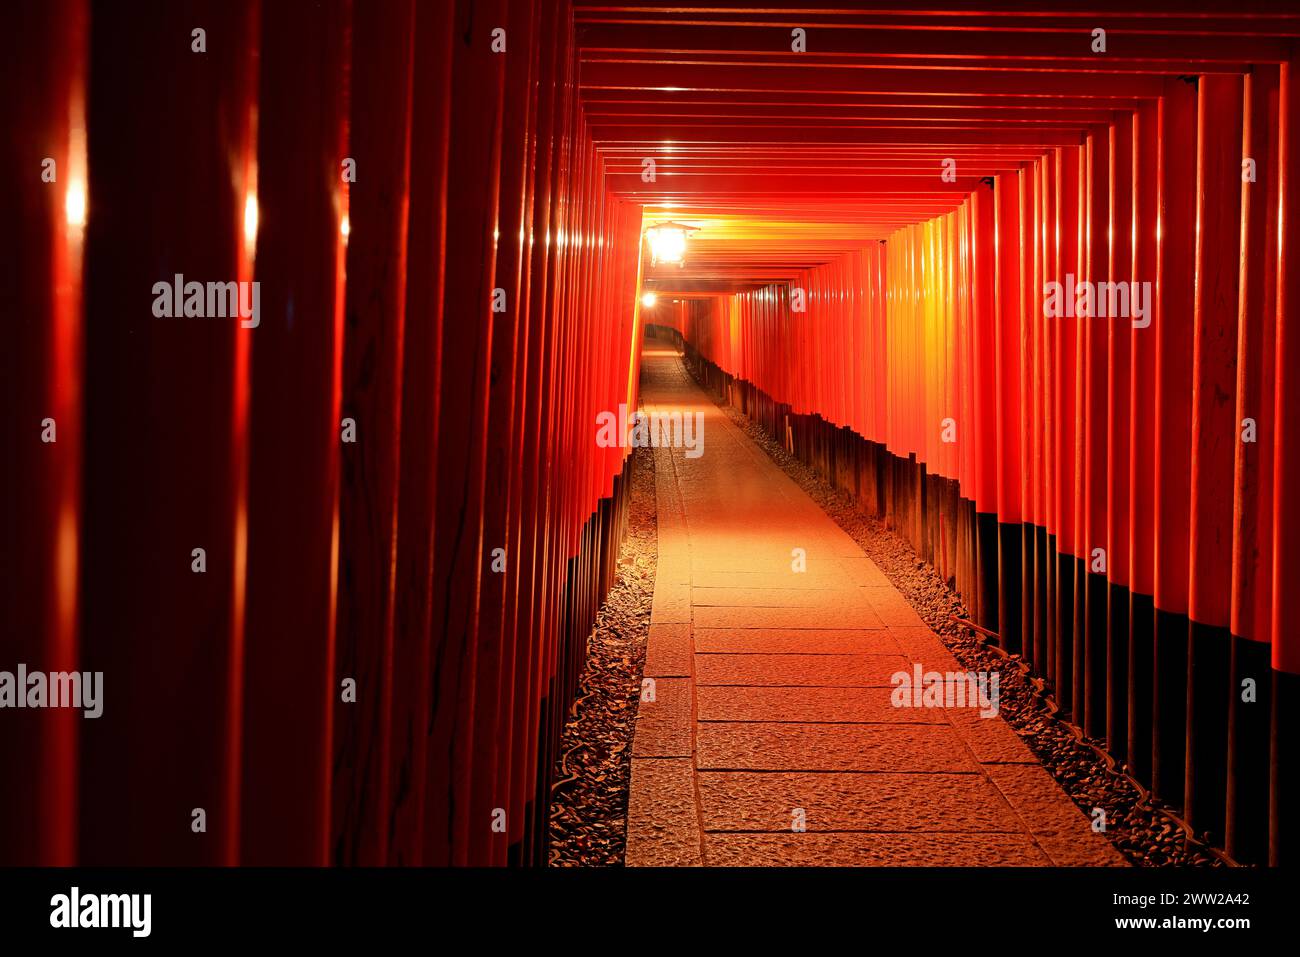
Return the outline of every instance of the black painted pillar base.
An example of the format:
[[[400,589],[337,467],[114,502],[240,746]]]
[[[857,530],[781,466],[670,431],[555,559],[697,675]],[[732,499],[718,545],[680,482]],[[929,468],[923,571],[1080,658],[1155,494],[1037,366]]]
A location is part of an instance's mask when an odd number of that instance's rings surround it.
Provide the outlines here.
[[[1022,652],[1021,614],[1022,598],[1024,594],[1022,541],[1023,527],[1020,523],[1002,523],[997,524],[998,546],[998,613],[1000,646],[1009,653],[1018,654]]]
[[[1129,591],[1129,648],[1128,745],[1127,751],[1130,774],[1149,789],[1152,781],[1154,690],[1154,653],[1155,611],[1152,596]]]
[[[999,630],[998,611],[998,561],[999,541],[997,517],[994,513],[977,512],[975,525],[977,556],[977,598],[975,610],[976,622],[985,628],[995,632]]]
[[[1128,588],[1110,582],[1107,593],[1106,710],[1105,734],[1108,751],[1120,762],[1126,761],[1128,754],[1128,680],[1130,629],[1129,617],[1130,599]]]
[[[1058,552],[1056,557],[1055,578],[1056,590],[1054,632],[1054,662],[1055,670],[1053,680],[1058,706],[1063,717],[1068,717],[1073,721],[1073,675],[1074,653],[1073,643],[1075,610],[1074,591],[1076,557]]]
[[[1033,526],[1033,580],[1032,625],[1025,637],[1026,643],[1032,639],[1032,660],[1036,672],[1045,678],[1050,674],[1050,661],[1048,655],[1049,568],[1049,556],[1052,542],[1045,527]]]
[[[1043,611],[1043,640],[1042,675],[1059,703],[1059,697],[1056,693],[1055,684],[1059,670],[1057,662],[1058,653],[1057,644],[1057,609],[1059,602],[1059,591],[1057,581],[1057,538],[1055,534],[1047,534],[1045,541],[1045,546],[1041,560],[1045,601]]]
[[[1297,861],[1297,835],[1296,816],[1300,803],[1300,788],[1297,781],[1297,751],[1300,747],[1300,679],[1300,675],[1274,671],[1272,692],[1270,770],[1271,781],[1269,865],[1278,867],[1295,865]]]
[[[1175,808],[1182,808],[1184,801],[1186,734],[1187,661],[1189,624],[1186,615],[1167,612],[1157,608],[1155,620],[1154,663],[1154,707],[1152,793],[1163,802]]]
[[[956,534],[958,542],[955,567],[956,586],[971,614],[975,615],[978,602],[978,583],[976,549],[975,520],[976,512],[973,500],[963,497],[958,499],[956,517]]]
[[[1107,681],[1109,614],[1108,598],[1110,585],[1105,575],[1087,570],[1087,565],[1081,562],[1085,579],[1085,596],[1081,603],[1084,612],[1083,633],[1085,678],[1084,682],[1085,718],[1084,730],[1092,737],[1105,738],[1108,727]]]
[[[1074,585],[1074,597],[1072,627],[1072,665],[1071,669],[1072,687],[1072,722],[1083,729],[1087,718],[1088,703],[1086,682],[1087,678],[1086,648],[1087,644],[1086,619],[1087,581],[1088,572],[1086,560],[1075,557],[1071,563]]]
[[[1021,557],[1020,600],[1020,652],[1025,663],[1036,671],[1038,664],[1034,657],[1035,559],[1035,526],[1025,521],[1019,527],[1019,548]]]
[[[1231,650],[1228,725],[1228,761],[1226,807],[1226,851],[1238,864],[1263,865],[1268,859],[1269,777],[1269,750],[1272,686],[1271,645],[1234,636],[1231,640]],[[1243,696],[1255,699],[1246,702]]]
[[[1212,844],[1222,847],[1225,831],[1228,760],[1228,735],[1230,686],[1231,638],[1228,628],[1211,626],[1192,621],[1189,628],[1186,719],[1187,723],[1185,789],[1186,820],[1196,834],[1207,834]]]

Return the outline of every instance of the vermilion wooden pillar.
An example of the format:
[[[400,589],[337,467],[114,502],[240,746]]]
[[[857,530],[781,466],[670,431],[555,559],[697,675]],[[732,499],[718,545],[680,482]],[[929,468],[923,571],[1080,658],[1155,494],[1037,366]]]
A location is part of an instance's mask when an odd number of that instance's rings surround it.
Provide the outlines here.
[[[493,51],[493,30],[506,30],[506,51],[510,50],[505,3],[500,1],[458,8],[453,26],[450,137],[455,144],[448,165],[445,320],[443,325],[440,406],[449,413],[440,417],[431,654],[432,684],[424,864],[467,864],[470,828],[491,828],[491,818],[470,821],[472,775],[482,773],[481,762],[491,761],[490,743],[473,741],[477,607],[483,569],[483,516],[493,296],[497,242],[503,80],[507,54]]]
[[[342,397],[342,415],[355,421],[358,441],[342,445],[339,526],[337,680],[352,679],[356,684],[356,702],[337,710],[333,761],[335,766],[331,859],[337,863],[375,865],[388,861],[392,814],[390,768],[394,670],[394,630],[405,320],[414,5],[411,0],[396,0],[376,9],[360,6],[353,11],[352,58],[362,68],[351,70],[349,156],[355,163],[356,179],[341,186],[348,220]]]
[[[1076,523],[1078,407],[1077,347],[1078,317],[1064,314],[1053,320],[1053,416],[1056,426],[1053,438],[1055,456],[1054,479],[1054,507],[1058,523],[1054,575],[1055,595],[1053,604],[1054,672],[1050,677],[1059,707],[1069,713],[1073,707],[1075,593],[1076,567],[1081,549],[1079,539],[1081,532]],[[1082,147],[1067,146],[1057,151],[1055,208],[1057,216],[1054,280],[1061,284],[1067,302],[1070,276],[1078,282],[1082,227],[1080,210],[1085,190],[1081,171]]]
[[[1155,437],[1158,426],[1155,414],[1158,302],[1153,302],[1152,323],[1131,328],[1130,451],[1129,477],[1131,501],[1130,545],[1130,621],[1128,727],[1128,761],[1132,774],[1149,787],[1151,780],[1153,730],[1155,595],[1155,530],[1157,491],[1155,481]],[[1135,129],[1134,189],[1135,193],[1134,274],[1137,281],[1150,282],[1157,291],[1158,265],[1163,235],[1159,202],[1162,154],[1159,148],[1159,106],[1153,102],[1138,108]]]
[[[535,464],[537,483],[535,507],[539,518],[535,561],[539,569],[533,597],[535,648],[529,683],[530,726],[527,731],[527,789],[530,801],[525,807],[526,819],[522,850],[523,859],[536,862],[544,859],[546,810],[534,799],[544,790],[550,721],[547,704],[551,701],[553,648],[559,631],[563,580],[560,554],[564,535],[554,472],[556,457],[555,443],[543,438],[544,423],[558,420],[562,362],[566,349],[562,309],[564,282],[565,247],[561,239],[567,228],[563,210],[568,188],[565,172],[570,160],[565,150],[571,128],[569,51],[565,41],[569,21],[567,11],[557,8],[543,25],[543,37],[549,36],[553,58],[542,74],[544,104],[539,108],[539,120],[549,112],[549,124],[540,127],[550,146],[544,193],[547,199],[546,217],[538,222],[536,241],[546,260],[544,279],[531,306],[536,310],[544,330],[541,334],[535,405],[538,434]]]
[[[1299,63],[1293,59],[1282,64],[1279,85],[1279,235],[1277,277],[1277,317],[1273,505],[1274,522],[1272,588],[1272,614],[1274,685],[1272,695],[1270,833],[1269,864],[1280,867],[1296,861],[1297,831],[1294,815],[1299,793],[1295,755],[1300,696],[1300,640],[1294,622],[1293,597],[1300,592],[1300,566],[1295,546],[1300,537],[1300,500],[1295,491],[1300,485],[1300,448],[1294,438],[1300,431],[1300,271],[1297,267],[1295,234],[1300,218],[1300,82]]]
[[[1041,529],[1040,500],[1043,423],[1039,369],[1043,312],[1041,257],[1037,234],[1041,226],[1039,162],[1028,164],[1020,178],[1020,228],[1018,238],[1020,254],[1020,287],[1018,291],[1022,305],[1018,394],[1020,398],[1019,423],[1021,438],[1020,492],[1022,505],[1022,518],[1019,533],[1021,572],[1019,587],[1021,652],[1026,663],[1034,667],[1042,667],[1035,655],[1035,635],[1037,615],[1036,566],[1037,540]]]
[[[1273,536],[1274,366],[1277,306],[1278,225],[1278,67],[1258,66],[1244,78],[1243,159],[1254,162],[1254,178],[1243,173],[1241,189],[1241,255],[1240,259],[1235,432],[1252,419],[1257,433],[1251,443],[1238,431],[1235,454],[1232,566],[1232,644],[1228,728],[1226,850],[1237,862],[1263,864],[1268,854],[1269,728],[1272,630],[1271,613]],[[1244,693],[1249,686],[1254,692],[1253,701]]]
[[[1111,320],[1107,326],[1107,421],[1106,538],[1107,574],[1106,703],[1105,736],[1108,750],[1122,761],[1127,754],[1129,623],[1131,488],[1131,365],[1133,322],[1123,318]],[[1134,265],[1136,224],[1135,151],[1136,113],[1123,114],[1110,128],[1108,274],[1112,281],[1132,282],[1129,296],[1141,280]]]
[[[97,198],[86,229],[86,322],[85,443],[84,545],[82,555],[83,670],[104,672],[104,717],[83,724],[79,861],[93,864],[188,864],[230,862],[238,819],[233,776],[238,754],[246,516],[243,497],[248,397],[247,354],[255,317],[163,317],[155,283],[248,281],[244,202],[251,183],[258,32],[255,4],[212,2],[183,7],[158,2],[138,16],[125,17],[110,3],[92,10],[88,104],[89,196]]]
[[[1056,492],[1058,432],[1060,428],[1056,398],[1056,351],[1059,334],[1059,322],[1042,315],[1041,402],[1044,431],[1042,437],[1042,486],[1040,503],[1043,529],[1035,564],[1039,575],[1038,591],[1042,598],[1035,638],[1035,659],[1040,673],[1051,682],[1057,671],[1055,631],[1057,595],[1056,568],[1059,537],[1059,516]],[[1058,281],[1057,262],[1058,166],[1055,151],[1051,151],[1041,159],[1041,200],[1043,225],[1039,239],[1042,290],[1048,282]]]
[[[1155,591],[1153,793],[1176,808],[1183,804],[1186,718],[1188,569],[1191,480],[1191,397],[1194,331],[1196,134],[1197,89],[1194,78],[1167,80],[1161,101],[1160,142],[1162,173],[1160,180],[1160,246],[1158,268],[1158,306],[1154,321],[1156,345],[1155,464]]]
[[[345,248],[341,228],[347,200],[341,165],[348,154],[347,120],[350,2],[337,0],[314,16],[305,18],[286,4],[264,4],[258,127],[256,277],[262,285],[263,322],[253,331],[247,618],[245,656],[241,861],[250,864],[326,864],[330,856],[334,726],[340,709],[347,708],[335,664],[340,450],[343,444],[341,401]],[[357,441],[366,442],[365,425],[359,425]]]
[[[532,640],[531,624],[523,610],[533,570],[522,548],[530,518],[524,511],[528,488],[535,478],[525,470],[525,442],[513,433],[504,467],[509,470],[507,511],[503,542],[509,575],[505,581],[502,598],[502,664],[496,691],[498,697],[497,738],[499,742],[495,802],[507,812],[505,833],[492,832],[492,864],[518,863],[524,819],[523,800],[516,800],[526,737],[516,731],[521,713],[526,713],[527,658]],[[517,305],[517,343],[514,355],[514,385],[509,413],[512,432],[527,420],[529,400],[529,359],[531,327],[530,307],[537,178],[536,165],[540,144],[538,109],[542,65],[551,54],[538,43],[544,15],[534,3],[528,20],[529,54],[526,81],[514,63],[509,67],[507,96],[524,105],[529,118],[528,133],[518,161],[522,168],[518,205],[518,246],[508,239],[510,250],[518,263],[517,278],[509,300]]]
[[[1215,846],[1222,845],[1225,825],[1229,698],[1237,693],[1230,684],[1230,619],[1232,568],[1223,558],[1231,555],[1235,453],[1241,439],[1240,424],[1235,422],[1241,223],[1241,177],[1242,83],[1240,75],[1203,75],[1198,89],[1196,209],[1196,262],[1191,451],[1191,497],[1187,711],[1186,818],[1196,831],[1209,834]]]
[[[485,480],[482,584],[479,600],[474,738],[489,745],[476,749],[483,762],[476,770],[471,798],[470,862],[477,865],[506,863],[509,840],[508,816],[495,831],[491,825],[497,809],[508,812],[508,768],[512,741],[507,729],[509,700],[501,694],[503,686],[513,691],[513,632],[508,634],[505,616],[507,588],[519,580],[518,557],[509,551],[512,485],[519,480],[510,469],[518,439],[515,429],[515,393],[521,376],[518,349],[525,303],[521,292],[528,150],[532,146],[530,84],[535,51],[532,2],[511,2],[509,12],[511,45],[507,48],[503,107],[508,113],[502,129],[500,218],[494,287],[504,291],[504,309],[493,316]]]
[[[1080,351],[1077,363],[1081,456],[1076,517],[1080,533],[1076,585],[1076,664],[1075,677],[1076,723],[1094,737],[1106,735],[1106,627],[1108,554],[1105,550],[1107,539],[1107,363],[1108,325],[1127,321],[1125,317],[1110,316],[1111,296],[1099,292],[1109,279],[1109,245],[1113,227],[1110,220],[1110,127],[1095,128],[1087,138],[1085,167],[1087,175],[1083,204],[1085,214],[1081,272],[1099,293],[1093,297],[1093,318],[1080,320],[1077,343]],[[1097,562],[1098,548],[1103,559]]]
[[[88,5],[80,0],[18,6],[0,44],[0,84],[15,93],[8,107],[8,128],[0,144],[4,168],[11,171],[0,185],[0,217],[5,223],[0,281],[0,313],[5,316],[8,343],[3,352],[3,441],[8,457],[0,473],[0,512],[6,556],[0,629],[6,657],[0,667],[12,673],[20,663],[33,671],[68,671],[79,667],[77,624],[81,547],[83,319],[82,314],[83,245],[87,186],[85,108]],[[0,865],[67,865],[75,862],[77,829],[77,736],[84,718],[82,711],[6,710],[0,720],[0,766],[11,769],[12,785],[0,789]]]
[[[970,423],[975,445],[976,483],[973,498],[975,503],[976,575],[975,613],[981,626],[997,631],[998,551],[996,515],[997,489],[997,323],[995,294],[996,274],[996,197],[993,189],[980,186],[972,197],[973,220],[972,243],[974,306],[973,346],[976,351],[973,371],[975,393],[974,422]]]
[[[554,169],[558,154],[555,74],[561,55],[555,38],[562,12],[558,6],[542,10],[538,27],[539,68],[536,98],[536,143],[532,223],[526,238],[529,258],[528,306],[529,330],[521,424],[522,467],[521,532],[517,552],[521,573],[517,619],[520,634],[528,637],[518,656],[519,685],[514,692],[518,705],[513,712],[511,738],[516,743],[508,809],[508,838],[517,862],[535,862],[530,841],[535,836],[528,822],[538,776],[536,753],[540,699],[540,662],[547,631],[545,598],[551,573],[546,563],[545,486],[549,479],[541,465],[546,443],[542,427],[554,313],[549,307],[554,264],[552,238],[556,213],[553,197]]]
[[[572,14],[565,6],[543,7],[538,27],[543,54],[538,63],[537,106],[537,159],[534,180],[534,211],[530,250],[528,384],[523,421],[531,433],[525,438],[524,461],[529,480],[522,506],[528,518],[524,541],[532,555],[533,567],[521,605],[521,619],[526,619],[531,629],[528,656],[523,662],[523,691],[517,693],[527,716],[515,733],[520,741],[521,767],[511,780],[521,817],[511,823],[511,853],[517,858],[533,864],[546,860],[548,802],[542,796],[548,775],[543,748],[549,716],[546,712],[549,650],[559,626],[560,610],[556,596],[562,577],[554,555],[555,531],[552,464],[553,444],[546,438],[544,422],[555,413],[555,382],[559,361],[555,354],[562,324],[558,306],[561,281],[563,210],[566,195],[560,174],[567,163],[564,147],[570,117],[567,105],[571,50],[565,41]]]
[[[996,314],[994,329],[996,345],[996,456],[997,612],[996,617],[1000,645],[1012,653],[1021,653],[1022,563],[1020,525],[1023,516],[1021,497],[1021,448],[1022,438],[1020,380],[1022,337],[1020,210],[1021,178],[1029,174],[1020,172],[995,178],[996,228],[995,290]]]
[[[393,803],[388,862],[395,864],[418,864],[423,860],[428,730],[431,721],[429,664],[441,359],[441,339],[445,275],[444,264],[452,28],[452,5],[415,3],[415,12],[410,144],[410,168],[418,173],[409,179],[408,245],[403,353],[402,442],[400,462],[395,620],[394,625],[390,789]]]

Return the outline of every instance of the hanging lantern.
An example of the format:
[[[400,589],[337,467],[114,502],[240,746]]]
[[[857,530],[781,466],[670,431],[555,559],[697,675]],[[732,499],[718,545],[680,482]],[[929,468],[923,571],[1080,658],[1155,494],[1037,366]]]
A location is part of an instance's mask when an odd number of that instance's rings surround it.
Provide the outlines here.
[[[646,231],[646,238],[650,247],[651,265],[656,266],[662,263],[675,263],[683,267],[688,234],[698,228],[669,221],[652,225]]]

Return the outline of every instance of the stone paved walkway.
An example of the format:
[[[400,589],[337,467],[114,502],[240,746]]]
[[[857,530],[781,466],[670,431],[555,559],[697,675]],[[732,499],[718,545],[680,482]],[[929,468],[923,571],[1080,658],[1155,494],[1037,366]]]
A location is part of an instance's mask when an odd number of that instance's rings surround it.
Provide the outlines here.
[[[695,385],[676,354],[649,339],[643,361],[642,408],[704,413],[704,452],[691,459],[683,448],[657,449],[658,567],[645,674],[654,684],[654,700],[640,703],[634,741],[626,861],[630,865],[1117,865],[1125,862],[1067,797],[1000,716],[981,718],[977,708],[893,707],[891,676],[920,664],[924,672],[965,672],[865,553]],[[805,551],[806,571],[795,571],[795,548]]]

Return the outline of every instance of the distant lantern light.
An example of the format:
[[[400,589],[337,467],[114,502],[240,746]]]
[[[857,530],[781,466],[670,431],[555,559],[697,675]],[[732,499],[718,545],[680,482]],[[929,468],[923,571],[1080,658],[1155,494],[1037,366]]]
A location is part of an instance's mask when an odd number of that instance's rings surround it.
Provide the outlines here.
[[[648,309],[654,307],[657,301],[657,297],[655,293],[651,291],[646,291],[641,297],[641,303],[643,307]]]
[[[259,211],[257,199],[254,195],[250,194],[245,199],[243,226],[246,243],[252,244],[256,238],[259,221]]]
[[[646,237],[650,247],[651,265],[656,266],[662,263],[675,263],[683,267],[686,249],[688,233],[696,228],[669,221],[653,225],[646,230]]]
[[[65,199],[65,211],[67,222],[71,226],[79,228],[84,227],[86,220],[86,211],[87,207],[86,192],[83,184],[78,181],[74,181],[69,184]]]

